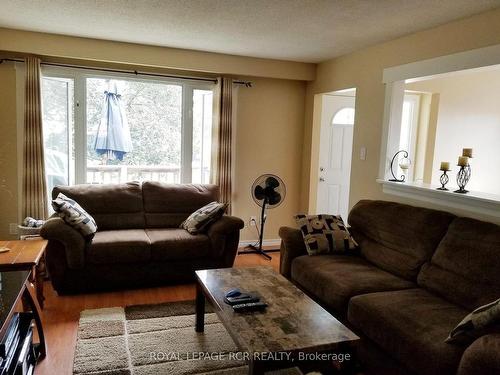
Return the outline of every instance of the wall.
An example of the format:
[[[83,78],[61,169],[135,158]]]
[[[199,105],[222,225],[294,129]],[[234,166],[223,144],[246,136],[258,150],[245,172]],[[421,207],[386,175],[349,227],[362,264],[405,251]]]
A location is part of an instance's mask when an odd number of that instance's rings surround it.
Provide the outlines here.
[[[17,146],[16,117],[16,77],[14,65],[10,64],[1,64],[0,67],[0,169],[0,239],[13,238],[9,234],[9,223],[18,223],[17,216],[18,208],[17,204],[18,194]]]
[[[305,80],[314,78],[315,65],[191,51],[61,36],[4,29],[0,29],[0,50],[8,51],[2,55],[16,56],[22,53],[34,53],[43,55],[45,61],[58,61],[108,67],[135,67],[140,64],[139,70],[170,72],[185,74],[187,72],[171,69],[183,67],[191,72],[216,73],[230,74],[239,78],[251,80],[255,86],[251,88],[239,87],[236,125],[235,184],[234,213],[244,219],[248,226],[249,215],[258,216],[260,210],[251,200],[250,187],[256,177],[263,173],[275,173],[284,179],[287,186],[287,196],[283,205],[269,212],[265,236],[268,239],[278,239],[278,227],[283,224],[291,224],[292,215],[298,211],[300,197],[301,155],[304,118]],[[16,74],[12,63],[0,64],[0,135],[0,153],[4,150],[5,160],[0,166],[0,182],[3,178],[14,196],[11,200],[3,191],[0,195],[0,238],[8,238],[8,223],[18,222],[17,191],[21,189],[17,182],[16,111]],[[255,240],[256,236],[253,229],[246,228],[242,233],[242,240]]]
[[[60,61],[64,59],[91,61],[97,63],[118,64],[126,66],[138,65],[151,68],[171,69],[192,72],[279,78],[284,79],[311,80],[315,78],[315,64],[246,57],[182,49],[151,46],[136,44],[50,34],[0,28],[0,51],[7,51],[14,54],[34,54],[47,57],[46,61],[55,60]]]
[[[436,93],[440,95],[435,146],[432,171],[432,183],[439,184],[439,162],[448,160],[452,165],[450,174],[451,186],[456,186],[455,180],[457,159],[464,147],[472,147],[475,152],[474,158],[470,161],[473,168],[473,175],[466,189],[500,195],[500,174],[491,172],[493,167],[500,165],[500,154],[498,150],[500,135],[500,70],[469,72],[430,80],[407,84],[407,89]]]
[[[299,212],[301,168],[305,87],[305,82],[267,79],[253,79],[254,87],[250,89],[241,87],[238,91],[235,152],[236,158],[234,196],[234,214],[244,219],[247,226],[250,215],[260,217],[260,208],[254,202],[250,193],[253,182],[260,175],[266,173],[276,174],[283,179],[286,187],[286,197],[282,205],[274,209],[268,210],[265,232],[265,238],[272,239],[278,239],[278,228],[283,225],[294,225],[293,216]],[[255,227],[246,226],[242,233],[242,239],[251,239],[256,238]]]
[[[397,197],[383,194],[381,187],[376,181],[378,175],[385,91],[385,87],[382,83],[383,69],[403,64],[491,45],[500,44],[500,8],[492,11],[413,34],[319,64],[315,81],[308,83],[306,99],[306,119],[304,137],[303,168],[301,206],[304,210],[308,208],[309,202],[314,201],[315,188],[314,183],[317,179],[317,169],[311,156],[312,146],[318,141],[312,136],[317,134],[313,126],[314,94],[353,87],[357,89],[355,130],[354,135],[350,202],[351,206],[362,198],[382,199],[398,201]],[[364,161],[359,159],[359,151],[362,146],[367,147],[367,157]],[[404,201],[411,204],[424,205],[421,201]]]

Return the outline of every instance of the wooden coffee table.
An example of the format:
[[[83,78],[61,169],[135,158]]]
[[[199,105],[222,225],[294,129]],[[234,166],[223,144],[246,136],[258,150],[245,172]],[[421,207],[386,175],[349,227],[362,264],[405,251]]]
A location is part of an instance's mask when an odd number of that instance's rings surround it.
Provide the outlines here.
[[[43,287],[43,280],[45,263],[44,260],[44,254],[47,243],[46,240],[41,239],[39,240],[22,240],[0,241],[0,248],[9,248],[9,251],[0,253],[0,272],[7,271],[17,271],[21,270],[30,271],[30,281],[36,286],[36,294],[38,302],[42,309],[44,304]]]
[[[197,281],[196,308],[196,332],[203,332],[204,328],[205,298],[212,304],[218,316],[240,350],[249,354],[249,374],[262,374],[270,369],[292,367],[302,359],[316,358],[315,353],[330,361],[338,353],[347,353],[354,355],[359,338],[329,313],[282,276],[277,273],[270,267],[253,267],[251,268],[231,268],[196,271]],[[231,307],[224,302],[224,293],[238,287],[241,291],[258,293],[263,301],[269,305],[265,312],[235,313]]]

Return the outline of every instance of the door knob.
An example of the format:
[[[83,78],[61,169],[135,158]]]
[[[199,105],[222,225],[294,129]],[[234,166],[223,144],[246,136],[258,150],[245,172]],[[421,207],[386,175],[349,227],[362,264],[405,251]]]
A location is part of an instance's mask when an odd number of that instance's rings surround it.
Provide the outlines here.
[[[320,182],[324,182],[326,180],[322,177],[320,177],[319,180]]]
[[[323,172],[324,171],[324,167],[320,167],[320,171]]]

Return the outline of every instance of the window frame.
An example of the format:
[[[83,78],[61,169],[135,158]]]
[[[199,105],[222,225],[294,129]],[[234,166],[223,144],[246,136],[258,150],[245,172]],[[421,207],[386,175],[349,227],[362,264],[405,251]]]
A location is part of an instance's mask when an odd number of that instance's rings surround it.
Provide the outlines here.
[[[204,90],[211,91],[215,94],[215,83],[184,79],[173,79],[169,77],[150,77],[139,74],[132,76],[128,73],[113,72],[65,67],[42,66],[42,77],[72,79],[74,83],[74,107],[73,111],[74,135],[74,184],[83,184],[87,183],[87,86],[87,78],[110,78],[150,83],[160,83],[181,86],[182,90],[181,135],[180,183],[191,183],[192,179],[193,133],[193,90]]]
[[[443,207],[449,210],[458,210],[462,214],[466,212],[472,215],[479,215],[497,219],[500,218],[500,196],[479,192],[470,192],[466,194],[457,194],[452,191],[444,191],[436,190],[437,186],[420,182],[409,182],[401,183],[388,181],[390,177],[388,165],[399,144],[399,126],[401,118],[402,104],[406,82],[411,82],[439,75],[473,69],[489,69],[493,66],[500,65],[500,44],[490,46],[414,62],[397,66],[390,67],[383,70],[382,82],[385,86],[385,94],[378,178],[377,183],[381,184],[384,193],[400,197],[404,199],[412,199],[425,202],[430,205]]]

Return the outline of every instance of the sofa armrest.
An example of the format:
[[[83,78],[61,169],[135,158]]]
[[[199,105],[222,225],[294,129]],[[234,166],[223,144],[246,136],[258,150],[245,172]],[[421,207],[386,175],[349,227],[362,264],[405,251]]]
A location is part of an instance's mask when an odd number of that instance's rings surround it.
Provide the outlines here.
[[[218,220],[209,227],[208,233],[209,237],[213,237],[213,236],[229,234],[241,230],[244,226],[244,222],[240,218],[228,215],[224,215]]]
[[[244,226],[244,222],[239,218],[233,216],[225,215],[210,226],[207,233],[211,241],[213,256],[217,257],[222,256],[227,259],[227,266],[230,267],[234,261],[236,255],[239,239],[239,232]]]
[[[497,374],[500,374],[500,333],[494,333],[485,335],[475,340],[465,351],[460,362],[457,375]]]
[[[51,241],[57,241],[63,244],[65,249],[66,259],[65,261],[70,269],[84,268],[85,258],[85,252],[86,242],[82,234],[67,224],[59,217],[52,217],[46,221],[42,227],[40,233],[41,236],[49,241],[47,248],[47,252],[50,252]]]
[[[279,230],[279,235],[281,239],[280,255],[280,273],[284,276],[289,279],[291,278],[291,266],[293,259],[299,256],[308,254],[304,242],[302,234],[299,229],[288,227],[281,227]]]

